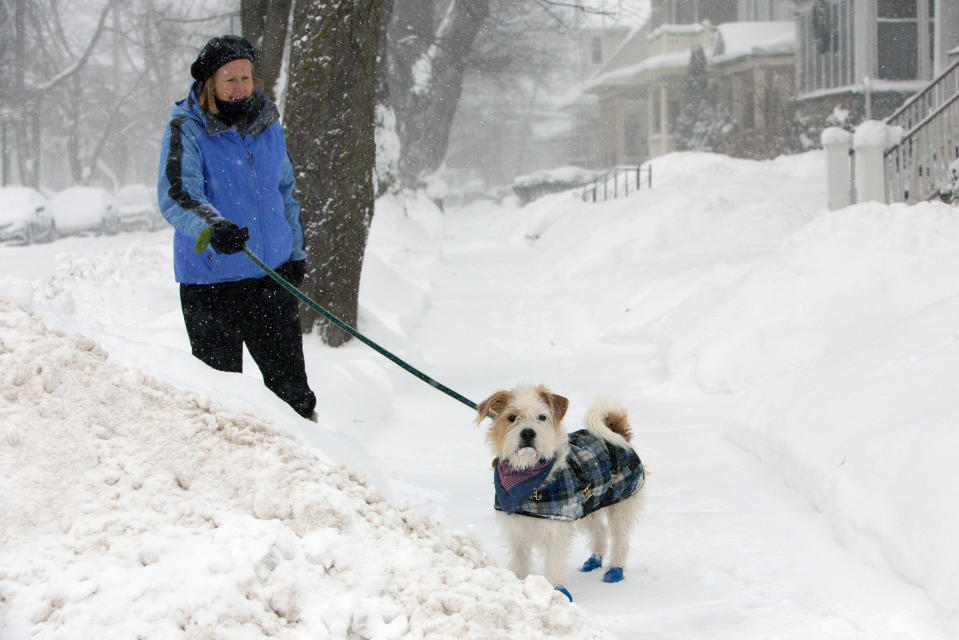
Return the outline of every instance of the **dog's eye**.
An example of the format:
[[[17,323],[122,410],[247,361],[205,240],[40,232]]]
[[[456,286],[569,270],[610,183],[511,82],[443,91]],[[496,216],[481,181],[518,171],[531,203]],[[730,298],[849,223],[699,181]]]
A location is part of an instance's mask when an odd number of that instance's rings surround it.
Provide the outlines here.
[[[515,422],[515,421],[517,417],[515,414],[509,414],[507,417],[508,422],[512,423]]]
[[[539,414],[538,416],[538,420],[541,421],[545,421],[547,420],[547,416],[544,414]]]

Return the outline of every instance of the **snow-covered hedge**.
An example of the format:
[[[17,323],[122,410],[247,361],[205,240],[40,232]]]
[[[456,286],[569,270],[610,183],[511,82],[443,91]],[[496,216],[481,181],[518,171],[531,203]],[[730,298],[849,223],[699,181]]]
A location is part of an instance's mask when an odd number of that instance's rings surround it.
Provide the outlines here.
[[[517,177],[513,182],[512,189],[519,199],[520,204],[526,204],[546,194],[564,191],[582,186],[588,183],[596,177],[597,172],[579,167],[569,166],[548,170],[536,171],[529,174]]]

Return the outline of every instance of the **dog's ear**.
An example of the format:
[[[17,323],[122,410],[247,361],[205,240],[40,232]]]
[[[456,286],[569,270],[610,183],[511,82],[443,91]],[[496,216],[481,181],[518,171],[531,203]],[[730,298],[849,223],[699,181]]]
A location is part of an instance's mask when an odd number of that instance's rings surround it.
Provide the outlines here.
[[[567,412],[569,404],[569,400],[562,396],[552,393],[542,385],[537,387],[537,391],[549,406],[552,414],[554,424],[559,424]]]
[[[501,390],[496,392],[486,399],[481,402],[477,407],[477,415],[475,423],[480,424],[490,413],[494,416],[500,414],[509,402],[510,392]]]
[[[565,397],[551,393],[550,398],[550,405],[554,418],[554,424],[558,424],[563,418],[568,410],[569,400]]]

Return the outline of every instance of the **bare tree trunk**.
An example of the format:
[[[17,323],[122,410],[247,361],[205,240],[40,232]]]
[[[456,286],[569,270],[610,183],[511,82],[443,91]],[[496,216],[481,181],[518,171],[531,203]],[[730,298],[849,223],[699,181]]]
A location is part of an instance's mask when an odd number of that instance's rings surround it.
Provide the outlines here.
[[[377,198],[395,186],[398,180],[399,143],[395,123],[395,111],[392,106],[390,97],[388,35],[391,18],[394,6],[394,0],[383,0],[379,39],[379,48],[376,66],[376,113],[375,124],[376,156],[374,197]]]
[[[39,187],[38,162],[38,140],[29,134],[39,128],[35,126],[36,115],[35,102],[27,93],[24,75],[24,70],[27,66],[26,55],[26,28],[27,0],[16,0],[14,11],[15,31],[14,54],[15,65],[14,72],[14,81],[15,93],[22,102],[17,119],[19,124],[15,128],[15,144],[20,182],[26,186]]]
[[[284,46],[292,0],[241,0],[241,19],[243,35],[257,48],[256,73],[264,82],[264,91],[272,101],[276,99],[275,88],[282,64]]]
[[[361,271],[374,204],[373,168],[375,164],[374,109],[376,94],[376,69],[383,0],[339,0],[323,2],[298,2],[294,12],[290,83],[285,115],[288,145],[297,168],[297,194],[303,206],[302,214],[309,264],[303,290],[345,322],[355,326],[358,312],[358,297]],[[349,340],[349,336],[309,309],[302,316],[304,331],[316,327],[325,343],[337,346]]]
[[[68,82],[72,86],[69,99],[64,106],[64,119],[67,125],[67,158],[70,169],[72,183],[77,185],[85,184],[84,173],[84,164],[81,154],[82,144],[81,119],[80,112],[81,104],[77,82],[77,78],[71,78]]]
[[[241,22],[241,29],[244,37],[250,41],[254,46],[258,46],[265,29],[266,18],[270,0],[241,0],[240,14]]]
[[[424,55],[434,40],[436,29],[437,0],[401,0],[396,7],[388,32],[392,57],[389,61],[390,77],[394,97],[401,102],[408,101],[407,97],[413,86],[413,67],[418,58]]]
[[[477,34],[489,15],[489,0],[451,0],[429,47],[421,48],[417,61],[398,61],[400,65],[409,64],[410,69],[417,68],[420,79],[412,74],[408,81],[411,85],[404,95],[393,95],[394,103],[400,105],[398,116],[402,152],[399,167],[401,184],[409,189],[418,187],[423,175],[439,169],[446,154],[450,129],[461,96],[464,68]],[[424,35],[411,28],[410,37],[420,37]]]
[[[9,165],[10,157],[7,138],[7,122],[0,120],[0,186],[7,186],[10,182],[11,177]]]

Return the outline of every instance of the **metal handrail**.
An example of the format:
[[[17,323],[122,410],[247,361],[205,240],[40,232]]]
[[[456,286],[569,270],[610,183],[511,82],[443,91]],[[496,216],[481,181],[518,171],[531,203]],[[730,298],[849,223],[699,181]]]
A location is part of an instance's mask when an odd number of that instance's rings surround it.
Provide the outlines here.
[[[901,126],[905,130],[910,130],[916,127],[919,122],[927,118],[931,112],[938,108],[959,91],[959,61],[957,61],[941,73],[924,89],[918,92],[905,101],[895,112],[885,119],[885,123],[892,126]]]
[[[916,123],[910,130],[905,133],[899,143],[884,152],[887,202],[902,201],[911,204],[935,197],[940,187],[950,180],[949,166],[959,158],[959,88],[951,97]]]
[[[642,174],[646,174],[647,189],[652,187],[652,165],[623,166],[614,167],[595,178],[582,189],[582,201],[605,201],[611,198],[626,197],[630,192],[630,186],[634,185],[633,191],[640,191],[642,183]],[[609,187],[612,182],[612,189]]]
[[[924,89],[911,97],[885,121],[886,125],[901,127],[905,132],[899,143],[884,152],[884,165],[887,202],[904,201],[911,204],[935,196],[939,188],[949,177],[949,165],[959,158],[959,60],[939,75]]]

